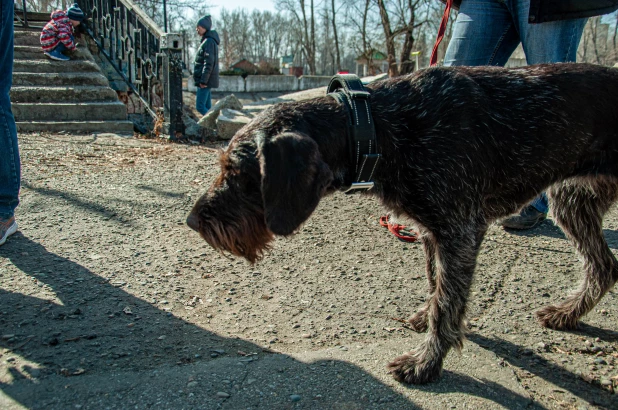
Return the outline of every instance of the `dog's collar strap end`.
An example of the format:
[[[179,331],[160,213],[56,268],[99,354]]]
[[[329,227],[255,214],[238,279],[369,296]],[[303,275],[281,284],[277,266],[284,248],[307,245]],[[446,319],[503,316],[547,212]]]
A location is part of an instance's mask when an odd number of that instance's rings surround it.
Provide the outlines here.
[[[350,154],[355,164],[355,178],[352,183],[341,188],[344,193],[351,193],[361,190],[368,190],[374,187],[373,174],[381,156],[377,151],[375,127],[371,113],[370,101],[370,95],[356,75],[350,74],[334,75],[328,86],[327,93],[347,107],[349,123],[350,146],[351,150]]]

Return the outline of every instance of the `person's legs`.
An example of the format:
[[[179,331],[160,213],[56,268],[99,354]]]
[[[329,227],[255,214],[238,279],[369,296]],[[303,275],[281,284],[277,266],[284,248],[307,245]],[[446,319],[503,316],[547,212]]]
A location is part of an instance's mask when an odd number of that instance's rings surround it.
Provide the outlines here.
[[[526,58],[529,65],[545,63],[576,62],[578,46],[587,20],[586,18],[565,20],[533,24],[528,24],[529,4],[529,0],[510,0],[514,2],[513,15],[516,20]]]
[[[207,100],[210,94],[210,90],[207,88],[200,88],[198,84],[198,87],[196,93],[196,109],[201,115],[205,115],[208,110],[209,108],[211,108],[206,106],[207,102]]]
[[[456,20],[453,27],[453,33],[446,52],[444,60],[444,66],[478,66],[485,65],[504,66],[520,41],[516,28],[516,24],[504,0],[463,0]]]
[[[504,0],[462,0],[458,15],[453,27],[453,33],[444,58],[444,66],[478,66],[485,65],[504,66],[519,43],[519,38],[514,21],[506,5]],[[388,228],[403,226],[392,214],[380,219],[387,222]]]
[[[517,28],[520,36],[528,65],[545,63],[576,62],[577,50],[587,19],[575,19],[533,24],[528,24],[529,6],[529,0],[510,0],[513,16],[517,24]],[[503,226],[514,229],[531,229],[544,220],[549,210],[547,196],[543,193],[534,199],[528,206],[524,207],[519,215],[505,219],[501,222]]]
[[[208,88],[203,89],[206,91],[205,104],[206,112],[210,110],[212,106],[211,91],[211,90],[212,89]]]
[[[54,50],[60,53],[62,53],[68,49],[66,47],[61,41]]]
[[[0,44],[6,45],[0,49],[0,245],[4,243],[7,237],[18,229],[14,219],[14,211],[19,202],[18,197],[20,186],[20,162],[16,126],[12,112],[9,94],[12,83],[13,48],[13,2],[3,1],[0,10]]]

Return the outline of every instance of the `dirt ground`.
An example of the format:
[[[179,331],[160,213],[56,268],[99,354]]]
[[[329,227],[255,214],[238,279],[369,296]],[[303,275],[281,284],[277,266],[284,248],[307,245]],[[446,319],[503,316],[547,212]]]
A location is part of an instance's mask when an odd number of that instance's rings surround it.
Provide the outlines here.
[[[295,236],[278,240],[265,260],[254,266],[215,252],[183,223],[189,210],[218,172],[216,147],[183,145],[103,134],[85,136],[20,134],[24,185],[17,214],[20,230],[0,248],[0,409],[68,409],[465,409],[570,409],[618,409],[618,296],[611,291],[584,320],[580,331],[560,332],[543,329],[533,319],[536,309],[562,298],[579,283],[581,264],[562,233],[549,220],[533,231],[518,234],[491,227],[481,252],[469,307],[470,332],[462,353],[450,352],[440,382],[421,386],[405,386],[394,381],[385,370],[389,360],[415,347],[424,337],[405,328],[397,319],[409,317],[427,297],[421,245],[399,242],[377,223],[382,210],[374,199],[338,194],[323,200],[316,212]],[[618,249],[618,209],[614,209],[605,224],[605,234],[613,250]]]

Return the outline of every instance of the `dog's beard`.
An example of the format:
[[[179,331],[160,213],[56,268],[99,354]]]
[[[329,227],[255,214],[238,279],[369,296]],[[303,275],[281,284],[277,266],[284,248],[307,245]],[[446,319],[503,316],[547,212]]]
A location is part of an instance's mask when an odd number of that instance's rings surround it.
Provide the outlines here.
[[[252,264],[262,259],[265,252],[270,249],[270,242],[274,239],[274,235],[266,226],[263,219],[263,215],[252,215],[251,217],[235,218],[224,221],[216,220],[211,217],[202,223],[199,229],[201,236],[215,249],[228,252],[236,256],[243,257]]]

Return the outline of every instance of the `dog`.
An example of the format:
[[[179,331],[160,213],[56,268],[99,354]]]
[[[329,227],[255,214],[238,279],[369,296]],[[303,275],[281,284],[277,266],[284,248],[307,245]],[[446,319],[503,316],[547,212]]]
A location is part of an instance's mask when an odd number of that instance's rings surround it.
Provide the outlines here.
[[[430,298],[408,321],[413,330],[428,333],[418,348],[393,360],[387,368],[401,382],[420,384],[439,379],[445,356],[451,348],[461,349],[464,340],[466,303],[480,246],[489,225],[498,219],[515,213],[546,189],[554,219],[584,259],[584,278],[579,288],[559,303],[541,308],[536,314],[542,326],[558,330],[576,328],[579,318],[591,310],[618,279],[618,265],[602,234],[602,218],[618,197],[618,70],[594,65],[569,63],[540,65],[511,69],[492,67],[440,67],[421,70],[409,75],[383,80],[367,86],[381,159],[374,172],[374,187],[363,195],[374,195],[395,215],[414,220],[423,241]],[[291,235],[312,214],[321,198],[345,186],[355,166],[350,158],[346,106],[326,95],[311,100],[273,105],[237,132],[220,157],[221,173],[207,192],[197,200],[186,222],[216,249],[240,256],[253,263],[263,257],[274,237]]]

